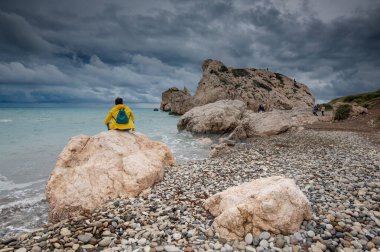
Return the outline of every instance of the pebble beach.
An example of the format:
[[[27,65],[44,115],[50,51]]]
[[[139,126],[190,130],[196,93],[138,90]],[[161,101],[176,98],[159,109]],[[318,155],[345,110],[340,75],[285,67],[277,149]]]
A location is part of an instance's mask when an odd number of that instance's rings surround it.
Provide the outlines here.
[[[163,181],[157,184],[144,197],[113,200],[86,216],[80,216],[52,224],[48,224],[33,232],[5,238],[0,241],[0,252],[11,251],[150,251],[224,251],[362,251],[380,251],[380,148],[364,136],[353,132],[303,130],[267,137],[253,138],[237,145],[226,156],[198,161],[190,161],[166,169]],[[292,178],[310,201],[313,212],[312,220],[303,222],[299,231],[288,235],[279,235],[263,232],[259,235],[247,234],[243,239],[228,241],[218,236],[212,228],[213,218],[202,206],[205,199],[230,187],[259,178],[279,175]]]

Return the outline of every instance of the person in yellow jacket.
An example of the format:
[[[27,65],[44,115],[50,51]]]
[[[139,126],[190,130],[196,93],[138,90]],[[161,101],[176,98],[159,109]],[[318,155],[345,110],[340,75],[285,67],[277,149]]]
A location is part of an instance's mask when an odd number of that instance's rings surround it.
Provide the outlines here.
[[[135,130],[134,121],[134,115],[131,109],[127,106],[123,104],[123,99],[119,97],[118,96],[115,100],[115,105],[109,112],[104,122],[107,126],[108,130]]]

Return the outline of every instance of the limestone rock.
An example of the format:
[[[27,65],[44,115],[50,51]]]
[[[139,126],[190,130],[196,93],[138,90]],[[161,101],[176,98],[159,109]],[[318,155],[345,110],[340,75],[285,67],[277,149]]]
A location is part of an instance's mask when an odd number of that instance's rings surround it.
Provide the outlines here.
[[[179,91],[179,89],[175,87],[171,87],[173,88],[170,88],[164,92],[162,94],[162,98],[160,106],[160,109],[164,111],[170,111],[171,107],[171,105],[170,103],[172,94]]]
[[[56,165],[49,178],[46,188],[46,194],[49,207],[49,218],[52,222],[89,212],[109,200],[116,198],[137,197],[141,192],[162,180],[165,166],[173,165],[175,161],[169,148],[164,144],[154,141],[139,133],[133,133],[118,131],[107,131],[94,136],[81,135],[72,138],[60,154]]]
[[[204,61],[202,67],[203,73],[194,96],[190,95],[186,88],[182,91],[177,88],[171,88],[162,94],[161,110],[168,111],[182,115],[194,107],[201,106],[221,100],[242,100],[250,110],[257,111],[259,104],[264,105],[266,112],[275,109],[287,109],[312,107],[315,99],[311,92],[307,86],[281,74],[262,69],[248,68],[243,69],[227,67],[221,62],[216,60],[209,59]]]
[[[318,121],[321,119],[325,120],[327,117],[323,118],[314,116],[309,110],[301,109],[296,109],[292,110],[276,110],[268,112],[262,113],[255,113],[251,111],[246,111],[243,116],[241,124],[247,137],[258,136],[266,136],[279,134],[286,131],[292,127],[298,127],[304,125],[313,123]],[[238,133],[234,131],[231,135],[231,137],[239,136],[244,138],[244,134],[240,132]],[[235,129],[241,131],[241,128]]]
[[[273,109],[286,109],[311,107],[314,103],[314,98],[307,86],[283,75],[266,70],[250,68],[239,69],[235,68],[228,68],[220,61],[208,59],[204,61],[202,68],[203,72],[202,78],[199,82],[196,92],[193,98],[195,106],[200,106],[206,104],[225,99],[235,99],[243,101],[249,109],[257,111],[259,104],[264,104],[266,111]]]
[[[222,192],[216,194],[207,199],[204,204],[205,209],[209,211],[212,215],[216,217],[213,226],[215,230],[222,238],[231,239],[243,238],[246,234],[251,233],[257,236],[263,231],[268,231],[277,234],[289,234],[297,231],[304,219],[310,220],[312,216],[311,207],[306,197],[292,179],[276,176],[274,177],[262,178],[230,188]]]
[[[189,91],[185,87],[183,91],[181,90],[177,92],[173,92],[170,99],[170,112],[174,114],[182,115],[194,107],[192,97]]]
[[[185,86],[184,90],[180,90],[175,87],[173,87],[169,89],[162,93],[162,99],[160,107],[160,109],[164,111],[171,112],[174,114],[178,114],[182,115],[193,107],[192,98],[190,93]]]
[[[213,133],[230,132],[235,129],[238,125],[243,113],[246,109],[246,105],[242,101],[236,100],[223,100],[205,105],[204,106],[196,107],[185,113],[180,119],[176,127],[180,130],[185,130],[196,133]]]

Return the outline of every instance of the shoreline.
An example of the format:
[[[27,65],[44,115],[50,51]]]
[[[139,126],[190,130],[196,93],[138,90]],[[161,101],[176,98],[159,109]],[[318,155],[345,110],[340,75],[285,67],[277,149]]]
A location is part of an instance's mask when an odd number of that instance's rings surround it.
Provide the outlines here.
[[[39,231],[18,235],[16,241],[8,240],[0,242],[0,251],[13,251],[2,249],[20,248],[24,247],[29,251],[34,246],[36,251],[47,250],[68,251],[82,248],[88,251],[96,251],[110,247],[110,251],[133,251],[139,248],[146,251],[180,251],[188,247],[187,251],[211,249],[225,251],[236,249],[250,251],[261,251],[265,249],[283,251],[315,249],[314,251],[338,248],[366,249],[371,250],[380,246],[380,216],[379,201],[380,189],[379,148],[355,132],[305,130],[300,132],[290,132],[275,136],[249,139],[244,143],[237,145],[230,155],[223,157],[198,161],[191,161],[166,169],[163,181],[155,185],[147,197],[134,199],[114,200],[95,212],[90,216],[73,218],[56,224],[45,224]],[[227,241],[217,236],[211,228],[213,217],[202,208],[203,200],[220,191],[260,177],[274,176],[281,175],[295,179],[297,184],[310,201],[313,211],[313,220],[303,223],[300,231],[293,235],[285,236],[264,233],[261,237],[254,237],[252,241]]]

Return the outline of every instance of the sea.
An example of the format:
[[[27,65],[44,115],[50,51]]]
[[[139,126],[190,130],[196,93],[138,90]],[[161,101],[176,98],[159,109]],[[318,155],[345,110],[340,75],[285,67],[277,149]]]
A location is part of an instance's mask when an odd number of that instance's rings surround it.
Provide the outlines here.
[[[94,135],[107,129],[103,122],[109,109],[105,108],[0,108],[0,238],[14,233],[34,230],[47,222],[47,204],[44,190],[50,173],[53,169],[58,156],[71,137],[81,134]],[[179,117],[168,113],[151,109],[133,109],[135,116],[136,131],[143,133],[152,139],[166,143],[172,151],[178,163],[206,158],[209,146],[204,145],[188,132],[178,132],[176,127]]]

